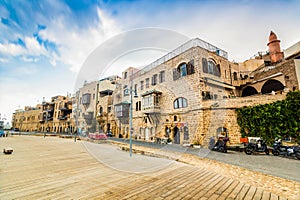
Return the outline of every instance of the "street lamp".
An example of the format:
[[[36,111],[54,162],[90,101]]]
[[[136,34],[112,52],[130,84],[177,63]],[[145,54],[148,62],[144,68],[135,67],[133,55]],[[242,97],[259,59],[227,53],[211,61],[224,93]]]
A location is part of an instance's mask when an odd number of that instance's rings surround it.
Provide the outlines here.
[[[132,89],[132,85],[130,89],[128,89],[130,92],[130,157],[132,157],[132,136],[133,132],[132,119],[133,117],[132,112],[133,108],[132,110],[133,97],[132,93],[134,92],[134,97],[136,98],[138,97],[137,92],[137,91]]]

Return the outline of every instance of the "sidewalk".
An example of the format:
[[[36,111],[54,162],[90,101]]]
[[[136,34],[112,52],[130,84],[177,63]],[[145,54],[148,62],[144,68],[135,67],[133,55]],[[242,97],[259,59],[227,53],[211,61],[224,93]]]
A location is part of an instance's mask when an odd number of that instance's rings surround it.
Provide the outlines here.
[[[138,152],[130,157],[128,152],[120,150],[129,147],[125,145],[97,144],[83,141],[76,142],[72,139],[64,139],[56,137],[22,136],[13,136],[5,138],[0,138],[0,148],[11,147],[15,150],[11,155],[0,154],[0,178],[1,182],[0,199],[131,199],[257,199],[299,199],[299,183],[269,176],[203,158],[199,159],[195,156],[155,150],[142,147],[133,146],[134,150]],[[157,158],[164,156],[173,160]],[[175,163],[174,159],[180,161]],[[153,156],[140,155],[144,154]]]
[[[287,197],[293,199],[300,199],[300,183],[295,181],[289,180],[255,171],[250,170],[237,166],[224,163],[209,159],[204,156],[207,152],[202,151],[204,157],[189,154],[185,153],[172,152],[165,149],[155,149],[141,146],[133,145],[133,152],[137,152],[145,155],[157,157],[165,158],[173,160],[195,166],[200,167],[213,172],[220,174],[227,177],[236,179],[245,184],[249,184],[270,192]],[[117,145],[122,149],[129,152],[129,145],[125,144],[116,142],[112,142],[112,144]]]

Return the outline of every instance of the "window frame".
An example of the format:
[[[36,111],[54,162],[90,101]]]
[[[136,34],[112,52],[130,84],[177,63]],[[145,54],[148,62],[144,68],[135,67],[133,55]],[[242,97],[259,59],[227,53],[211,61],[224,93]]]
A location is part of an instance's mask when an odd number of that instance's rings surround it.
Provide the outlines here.
[[[176,98],[173,102],[173,108],[176,109],[187,108],[188,106],[188,102],[186,98],[182,97],[180,97]]]

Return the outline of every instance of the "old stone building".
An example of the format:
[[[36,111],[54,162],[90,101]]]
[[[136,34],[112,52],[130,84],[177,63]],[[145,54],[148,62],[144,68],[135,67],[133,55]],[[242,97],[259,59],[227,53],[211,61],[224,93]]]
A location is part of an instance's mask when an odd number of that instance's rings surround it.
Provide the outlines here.
[[[269,44],[268,42],[269,52],[265,55],[263,55],[254,59],[255,60],[261,60],[264,62],[255,69],[251,71],[244,72],[245,75],[243,79],[243,82],[239,82],[236,86],[238,87],[239,96],[248,96],[258,94],[269,94],[273,92],[281,93],[283,91],[290,91],[299,90],[299,82],[300,78],[299,71],[300,66],[299,63],[300,48],[298,44],[299,42],[286,50],[285,49],[285,54],[281,51],[280,44],[280,40],[278,40],[276,34],[271,31],[269,38]]]
[[[36,131],[41,132],[46,132],[69,133],[73,133],[75,129],[75,125],[74,121],[71,117],[72,108],[72,104],[71,97],[67,96],[59,96],[51,97],[51,101],[47,102],[48,101],[43,100],[42,104],[35,105],[37,107],[32,107],[26,106],[24,110],[20,109],[15,111],[13,115],[13,128],[25,132],[32,132]]]
[[[41,125],[40,123],[39,116],[42,111],[42,107],[41,104],[39,104],[35,107],[26,106],[25,109],[19,109],[14,112],[16,113],[13,113],[12,123],[12,127],[16,130],[24,131],[25,132],[29,132],[36,131],[40,130]]]
[[[67,96],[56,96],[51,98],[51,102],[45,102],[45,100],[42,104],[44,109],[43,110],[42,116],[40,116],[41,122],[43,122],[45,126],[42,127],[42,131],[44,131],[48,129],[49,132],[66,133],[74,133],[75,129],[75,125],[74,121],[71,117],[72,109],[72,101],[71,97]],[[50,120],[51,124],[47,125],[47,124]],[[47,113],[48,115],[47,119],[46,120]]]
[[[232,143],[239,143],[240,134],[235,112],[236,108],[274,102],[285,98],[286,91],[299,89],[299,52],[295,46],[286,57],[281,51],[280,42],[274,32],[270,33],[268,45],[269,49],[268,53],[241,63],[236,63],[228,61],[226,52],[214,46],[199,39],[189,41],[141,70],[136,69],[131,67],[124,71],[122,79],[119,83],[114,94],[115,116],[118,128],[115,134],[124,137],[129,137],[130,117],[130,109],[132,104],[133,137],[141,140],[152,141],[160,137],[170,138],[174,143],[181,144],[198,142],[203,145],[207,145],[210,137],[216,137],[220,134],[229,136]],[[272,96],[268,95],[273,93],[278,95]]]
[[[114,92],[116,87],[116,82],[121,78],[117,76],[110,76],[99,81],[99,87],[97,95],[97,112],[96,110],[97,115],[96,118],[99,125],[99,131],[102,132],[107,132],[112,131],[110,132],[116,133],[116,122],[114,119],[113,104],[114,106],[113,98],[112,96]]]
[[[85,82],[81,88],[76,92],[75,98],[73,102],[73,117],[80,133],[91,132],[95,132],[97,128],[96,115],[96,111],[97,101],[98,95],[97,94],[99,87],[99,81],[94,81],[89,83]]]
[[[152,141],[159,137],[168,137],[178,144],[191,143],[197,141],[204,144],[209,135],[207,133],[210,125],[206,121],[208,114],[206,110],[202,108],[202,102],[209,100],[218,100],[231,98],[235,96],[235,87],[232,86],[231,73],[235,68],[238,69],[238,64],[227,61],[227,52],[196,38],[184,44],[165,56],[141,70],[130,68],[123,72],[123,76],[115,96],[115,107],[116,117],[119,122],[119,133],[124,137],[129,137],[129,129],[128,114],[131,96],[138,96],[132,100],[134,137],[141,140]],[[217,128],[209,132],[214,135],[218,132],[222,132],[226,134],[228,130],[224,121],[215,121]],[[130,95],[132,92],[138,95]]]

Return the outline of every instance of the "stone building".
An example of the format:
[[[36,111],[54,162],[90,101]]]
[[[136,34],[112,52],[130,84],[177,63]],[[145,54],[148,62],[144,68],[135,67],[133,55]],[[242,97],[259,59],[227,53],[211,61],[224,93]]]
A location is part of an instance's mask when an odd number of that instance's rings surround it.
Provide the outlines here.
[[[163,57],[141,70],[130,68],[123,72],[123,76],[117,89],[115,99],[115,109],[117,121],[119,122],[119,128],[118,133],[125,137],[129,137],[129,123],[128,119],[130,108],[131,96],[138,96],[132,100],[133,117],[133,136],[138,139],[149,141],[153,141],[158,137],[169,137],[175,143],[180,144],[191,143],[197,141],[204,143],[211,134],[216,136],[217,132],[227,133],[229,129],[225,128],[224,120],[213,122],[218,127],[214,130],[209,130],[210,124],[206,122],[207,111],[202,108],[202,101],[225,99],[235,97],[235,87],[231,85],[232,79],[231,72],[238,68],[238,64],[228,61],[226,52],[206,42],[197,38],[189,41]],[[138,95],[129,94],[133,92]]]
[[[87,132],[94,132],[97,130],[96,113],[97,107],[96,109],[98,99],[98,95],[97,95],[99,87],[99,81],[94,81],[89,83],[85,82],[83,86],[76,92],[75,98],[73,102],[73,115],[72,115],[75,121],[75,123],[78,128],[79,132],[84,134]]]
[[[268,53],[241,63],[236,63],[228,61],[226,52],[197,38],[189,41],[168,54],[140,70],[131,67],[124,71],[114,94],[115,119],[118,127],[115,134],[124,137],[129,137],[130,117],[130,109],[132,104],[133,137],[140,140],[153,141],[157,138],[165,137],[171,139],[174,143],[181,144],[198,142],[203,145],[207,145],[210,137],[216,137],[220,134],[229,136],[232,143],[239,143],[240,134],[235,112],[236,108],[274,102],[285,98],[286,92],[290,90],[299,90],[299,50],[297,45],[287,51],[289,56],[284,55],[280,48],[280,42],[274,32],[270,32],[268,45],[269,49]],[[272,96],[268,95],[273,93],[278,95]]]
[[[22,131],[25,132],[31,132],[40,130],[41,125],[40,123],[39,116],[42,110],[42,108],[41,104],[39,104],[35,107],[26,106],[24,110],[23,109],[19,109],[14,112],[16,113],[13,113],[12,122],[12,127],[16,130]]]
[[[67,96],[56,96],[51,98],[51,102],[43,102],[43,114],[44,117],[41,116],[40,119],[43,119],[43,121],[50,132],[65,133],[74,133],[75,129],[75,125],[74,121],[71,117],[72,109],[72,101],[71,97]],[[47,126],[46,117],[45,117],[48,113],[47,121],[53,122]],[[42,131],[45,131],[45,127],[46,126],[42,127]]]
[[[269,50],[267,54],[261,56],[252,60],[261,60],[264,62],[254,70],[244,72],[245,76],[244,77],[243,82],[240,82],[236,85],[240,96],[249,96],[257,94],[269,94],[273,92],[277,93],[281,93],[283,91],[290,91],[299,90],[299,85],[300,75],[299,70],[300,66],[299,63],[300,47],[299,42],[291,47],[285,50],[285,53],[281,51],[280,44],[280,40],[278,40],[276,34],[271,31],[268,44]]]
[[[74,120],[71,119],[72,105],[71,97],[67,96],[59,96],[51,97],[51,101],[47,102],[48,101],[43,100],[42,104],[38,104],[36,107],[32,107],[26,106],[24,110],[20,109],[15,111],[13,115],[13,128],[25,132],[31,132],[35,131],[42,132],[48,132],[69,133],[73,133],[75,125]]]
[[[114,119],[113,104],[113,94],[115,90],[116,86],[116,82],[121,78],[117,76],[110,76],[99,81],[99,87],[97,95],[97,100],[98,98],[97,105],[97,112],[96,110],[97,115],[96,117],[99,127],[99,131],[101,132],[105,132],[112,131],[114,134],[116,131],[116,127],[117,129],[116,123]]]

